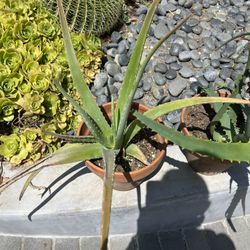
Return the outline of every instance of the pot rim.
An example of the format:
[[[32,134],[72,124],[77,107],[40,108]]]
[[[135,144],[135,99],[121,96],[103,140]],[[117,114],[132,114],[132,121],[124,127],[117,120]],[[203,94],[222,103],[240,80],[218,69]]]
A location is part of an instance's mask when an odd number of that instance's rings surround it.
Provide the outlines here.
[[[166,154],[166,150],[167,140],[163,137],[158,134],[156,136],[156,141],[161,144],[162,144],[162,147],[156,151],[156,155],[154,159],[150,164],[143,167],[141,169],[135,170],[128,172],[114,172],[114,175],[118,178],[124,178],[125,175],[129,175],[134,178],[141,175],[141,173],[146,172],[150,169],[155,168],[155,165],[158,165],[164,157]],[[86,160],[87,164],[88,164],[93,168],[97,170],[97,172],[104,174],[104,169],[96,165],[89,160]],[[140,103],[134,103],[139,106],[138,107],[142,108],[144,112],[150,109],[145,105]],[[77,130],[77,135],[80,135],[81,130],[83,125],[85,124],[84,121],[82,121],[79,126]],[[104,108],[110,105],[112,103],[110,102],[105,104],[101,106]],[[156,119],[159,120],[160,122],[160,119]]]

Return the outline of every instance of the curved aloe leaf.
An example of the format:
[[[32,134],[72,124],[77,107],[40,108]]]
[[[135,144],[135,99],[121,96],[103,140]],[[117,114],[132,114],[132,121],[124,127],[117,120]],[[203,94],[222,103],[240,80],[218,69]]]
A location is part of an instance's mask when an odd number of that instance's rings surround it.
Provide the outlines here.
[[[51,132],[47,132],[45,131],[42,133],[48,134],[46,135],[50,135],[52,136],[66,141],[78,143],[95,143],[96,141],[96,139],[92,136],[77,136],[63,135]]]
[[[125,152],[127,156],[128,155],[131,156],[140,161],[144,164],[147,165],[149,165],[149,161],[148,163],[146,156],[144,154],[136,144],[129,144],[130,145],[126,148]]]
[[[80,69],[80,66],[77,60],[71,40],[62,4],[62,0],[57,0],[57,2],[59,13],[59,17],[61,25],[65,48],[68,62],[69,66],[72,76],[74,84],[81,98],[82,103],[82,107],[89,116],[95,121],[99,128],[109,141],[112,137],[112,131],[101,111],[98,106],[94,100],[92,95],[84,79]]]
[[[250,162],[250,143],[227,143],[217,142],[206,140],[201,139],[191,136],[186,136],[182,134],[182,133],[158,123],[143,115],[135,111],[134,115],[149,128],[163,136],[177,145],[181,147],[190,151],[195,152],[202,154],[211,156],[222,160],[239,161],[245,161]]]
[[[246,104],[250,104],[250,101],[239,99],[234,98],[212,97],[193,97],[195,98],[191,98],[173,101],[168,103],[162,104],[151,109],[143,114],[145,116],[152,119],[155,119],[163,115],[175,110],[190,106],[209,103],[209,104],[216,103],[231,103]],[[128,145],[128,144],[132,138],[136,135],[141,128],[141,124],[138,120],[134,120],[128,127],[125,133],[124,141],[124,145]]]
[[[117,131],[117,135],[115,144],[115,148],[120,148],[124,131],[127,121],[128,116],[131,106],[133,99],[133,97],[137,87],[137,76],[140,66],[141,57],[144,49],[144,46],[148,31],[156,9],[159,0],[154,0],[149,9],[146,16],[135,46],[125,75],[123,84],[119,93],[119,96],[116,108],[116,116],[118,128]]]
[[[69,100],[70,102],[82,117],[84,120],[87,126],[90,130],[93,135],[96,139],[96,140],[105,146],[109,147],[109,141],[105,134],[103,132],[93,119],[86,113],[84,109],[82,109],[76,101],[69,95],[67,93],[60,84],[55,81],[55,84],[60,92],[65,96],[65,98]]]
[[[102,148],[101,144],[97,143],[89,143],[81,144],[77,143],[79,144],[67,144],[61,148],[59,149],[54,153],[52,155],[46,162],[46,166],[49,166],[63,164],[71,163],[81,161],[92,159],[94,159],[102,157]]]

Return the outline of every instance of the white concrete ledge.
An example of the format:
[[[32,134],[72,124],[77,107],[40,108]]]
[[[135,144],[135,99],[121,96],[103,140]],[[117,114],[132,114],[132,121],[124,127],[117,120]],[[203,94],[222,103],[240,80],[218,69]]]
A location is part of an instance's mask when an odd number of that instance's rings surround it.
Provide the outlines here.
[[[214,176],[204,176],[194,173],[187,164],[181,151],[175,146],[169,146],[165,161],[160,170],[149,180],[143,183],[139,189],[126,192],[114,191],[111,227],[111,234],[118,234],[156,231],[173,229],[189,225],[196,226],[224,218],[226,211],[230,207],[234,215],[242,215],[242,199],[245,198],[245,212],[250,214],[250,196],[247,190],[249,183],[249,168],[243,165],[233,166],[228,172]],[[99,235],[99,230],[102,188],[102,181],[96,176],[88,171],[81,163],[76,166],[66,165],[44,169],[34,180],[35,185],[47,186],[71,168],[71,173],[65,176],[51,188],[51,195],[47,194],[42,200],[40,191],[28,188],[22,200],[18,201],[19,193],[26,178],[15,183],[0,195],[0,233],[6,234],[23,235],[88,236]],[[41,206],[31,217],[32,221],[28,221],[28,216],[37,206]],[[230,174],[233,179],[231,193],[229,193]],[[237,206],[230,205],[233,200]],[[237,189],[237,198],[234,197]]]

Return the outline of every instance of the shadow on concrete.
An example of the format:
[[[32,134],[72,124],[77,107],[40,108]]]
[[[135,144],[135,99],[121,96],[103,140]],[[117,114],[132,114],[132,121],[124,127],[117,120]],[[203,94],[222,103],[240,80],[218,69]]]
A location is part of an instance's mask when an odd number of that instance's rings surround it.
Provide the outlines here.
[[[79,177],[84,175],[90,173],[89,169],[82,164],[84,163],[80,163],[72,167],[68,170],[66,171],[53,181],[46,189],[42,195],[42,197],[49,191],[50,193],[48,197],[43,201],[35,208],[32,210],[28,216],[28,218],[31,222],[32,219],[32,216],[43,207],[54,197],[55,197],[58,192],[59,192],[69,184],[73,181]],[[52,187],[60,181],[62,180],[70,174],[78,170],[79,170],[78,172],[73,175],[65,181],[58,187],[52,192],[50,191]]]
[[[241,203],[243,214],[244,215],[245,215],[246,207],[245,201],[249,184],[249,176],[248,176],[250,172],[247,167],[250,166],[246,163],[238,165],[235,165],[231,167],[226,171],[225,172],[230,176],[229,189],[229,193],[231,193],[232,185],[233,182],[235,182],[237,186],[235,193],[231,202],[225,213],[225,216],[229,225],[234,232],[236,232],[236,230],[231,220],[232,217],[235,210],[239,203]]]
[[[232,241],[226,234],[222,233],[217,234],[211,230],[199,228],[204,220],[204,214],[210,204],[208,197],[208,190],[205,183],[201,177],[191,170],[186,163],[167,157],[165,161],[176,168],[166,172],[161,181],[148,181],[145,207],[140,207],[140,214],[137,223],[137,232],[136,239],[132,239],[126,250],[135,250],[133,249],[147,250],[151,249],[158,250],[170,250],[205,249],[217,250],[219,249],[236,250]],[[190,185],[190,177],[193,180]]]

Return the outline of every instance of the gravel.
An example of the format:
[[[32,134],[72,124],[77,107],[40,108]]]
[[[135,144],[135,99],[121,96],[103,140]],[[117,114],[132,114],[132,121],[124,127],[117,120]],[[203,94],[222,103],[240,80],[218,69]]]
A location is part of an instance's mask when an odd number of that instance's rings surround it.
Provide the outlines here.
[[[145,103],[150,106],[176,99],[189,97],[197,93],[200,88],[209,87],[216,89],[223,81],[227,87],[234,88],[234,82],[238,75],[243,72],[247,61],[247,40],[241,39],[230,42],[226,46],[219,48],[223,43],[234,35],[246,31],[250,32],[250,1],[232,0],[228,1],[224,0],[205,0],[201,1],[185,0],[162,0],[157,8],[156,14],[153,19],[145,46],[143,58],[147,55],[149,49],[183,18],[192,11],[193,15],[175,34],[170,36],[169,40],[163,43],[147,66],[144,74],[135,95],[135,100]],[[98,106],[110,100],[110,93],[118,96],[127,66],[144,19],[148,10],[147,6],[141,4],[135,10],[135,15],[138,20],[127,25],[128,29],[123,33],[117,29],[111,33],[110,42],[103,43],[103,51],[107,55],[106,61],[90,87],[92,92],[97,98]],[[177,127],[179,121],[173,119],[179,116],[175,114],[167,116],[163,123],[167,123],[171,126]],[[244,87],[244,96],[250,96],[249,91],[249,87]]]

